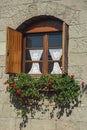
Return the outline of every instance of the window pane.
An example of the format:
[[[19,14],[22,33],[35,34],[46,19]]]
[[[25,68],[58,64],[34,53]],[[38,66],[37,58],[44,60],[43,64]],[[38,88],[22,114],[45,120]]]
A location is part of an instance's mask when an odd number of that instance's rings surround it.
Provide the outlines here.
[[[31,58],[29,50],[26,50],[26,58],[25,56],[26,60],[31,60]]]
[[[53,68],[51,72],[53,74],[61,74],[62,72],[60,64],[62,55],[62,49],[49,49],[49,51],[53,61],[54,61]],[[49,65],[48,63],[48,67],[49,69]],[[50,69],[52,66],[51,64],[51,66]],[[50,72],[50,71],[49,70],[49,72]]]
[[[62,46],[62,32],[56,32],[54,33],[48,33],[49,41],[49,47],[55,47]]]
[[[52,60],[52,57],[48,49],[48,60]]]
[[[38,48],[43,47],[43,34],[31,34],[27,36],[26,47],[29,48]]]
[[[48,73],[51,74],[61,74],[62,68],[62,62],[60,61],[61,62],[55,61],[57,62],[48,62]]]
[[[35,63],[31,62],[26,62],[25,67],[25,73],[29,73],[32,68],[32,65]],[[41,74],[42,72],[42,63],[38,63]],[[33,74],[35,74],[34,72]]]
[[[52,74],[51,73],[53,69],[54,62],[48,62],[48,74]]]

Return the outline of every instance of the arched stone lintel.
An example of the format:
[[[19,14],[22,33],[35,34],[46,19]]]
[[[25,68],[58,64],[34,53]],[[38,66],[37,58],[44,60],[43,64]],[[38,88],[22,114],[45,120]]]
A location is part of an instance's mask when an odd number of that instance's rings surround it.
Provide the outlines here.
[[[38,3],[34,3],[28,6],[27,5],[27,10],[24,14],[24,10],[23,12],[21,11],[22,12],[18,11],[18,12],[15,16],[15,18],[13,15],[12,19],[13,19],[15,24],[14,25],[15,28],[19,27],[20,25],[26,21],[27,21],[35,17],[44,16],[52,16],[61,20],[61,21],[65,21],[65,23],[69,25],[73,23],[72,21],[74,21],[74,23],[78,22],[78,11],[71,8],[67,6],[60,4],[56,2],[51,2],[49,3],[43,3],[45,4]]]

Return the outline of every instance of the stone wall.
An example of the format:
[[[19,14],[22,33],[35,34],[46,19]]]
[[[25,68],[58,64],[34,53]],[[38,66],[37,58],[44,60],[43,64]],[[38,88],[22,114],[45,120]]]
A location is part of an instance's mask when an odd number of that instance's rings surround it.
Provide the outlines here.
[[[0,130],[18,130],[21,119],[16,116],[16,111],[13,106],[11,107],[10,108],[9,95],[5,90],[4,82],[8,77],[9,76],[5,74],[5,65],[6,45],[6,30],[7,26],[8,26],[15,29],[21,24],[25,21],[35,16],[44,15],[49,15],[57,17],[66,22],[69,26],[69,51],[68,55],[69,61],[68,68],[69,74],[75,74],[75,78],[79,80],[80,81],[85,80],[83,81],[87,82],[87,34],[87,0],[0,0]],[[65,114],[61,119],[58,119],[56,115],[58,111],[54,111],[54,118],[50,119],[50,114],[52,110],[52,106],[49,106],[51,105],[45,103],[44,107],[46,104],[49,108],[49,112],[48,110],[45,114],[40,113],[42,112],[37,112],[35,117],[34,119],[29,116],[29,121],[27,127],[24,128],[24,130],[29,130],[27,129],[34,130],[62,130],[86,130],[87,128],[87,95],[85,94],[84,93],[82,100],[82,104],[77,108],[75,108],[71,116],[68,117],[67,118]]]

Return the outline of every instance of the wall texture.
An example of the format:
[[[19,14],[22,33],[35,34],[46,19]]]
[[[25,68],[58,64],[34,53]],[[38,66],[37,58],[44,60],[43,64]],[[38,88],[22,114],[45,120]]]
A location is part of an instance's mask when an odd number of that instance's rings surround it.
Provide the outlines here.
[[[21,119],[16,116],[16,111],[13,106],[11,107],[10,108],[9,95],[5,91],[4,81],[9,77],[5,73],[5,64],[6,44],[6,30],[7,26],[8,26],[15,29],[21,24],[25,21],[35,16],[44,15],[49,15],[54,16],[66,22],[69,26],[69,54],[68,52],[69,63],[68,68],[69,74],[75,74],[75,78],[79,80],[80,81],[85,80],[83,81],[87,82],[87,0],[0,0],[0,130],[18,130]],[[23,129],[25,130],[29,130],[27,129],[34,130],[86,130],[87,128],[87,96],[85,93],[82,98],[82,103],[79,107],[74,109],[72,115],[68,117],[67,118],[65,114],[61,119],[58,119],[56,115],[57,111],[55,109],[54,114],[54,118],[52,119],[50,118],[50,114],[52,110],[52,106],[51,106],[46,102],[43,107],[48,106],[49,107],[49,111],[48,111],[44,114],[37,112],[33,120],[29,114],[29,121],[27,127]]]

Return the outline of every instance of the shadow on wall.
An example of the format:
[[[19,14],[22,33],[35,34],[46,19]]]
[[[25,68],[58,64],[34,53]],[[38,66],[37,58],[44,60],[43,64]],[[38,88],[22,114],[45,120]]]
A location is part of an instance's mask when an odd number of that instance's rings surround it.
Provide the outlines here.
[[[67,117],[71,116],[73,112],[74,108],[78,107],[78,105],[80,105],[82,101],[80,100],[76,100],[76,102],[73,102],[72,105],[67,105],[60,107],[54,105],[56,104],[52,103],[52,104],[48,102],[49,101],[45,99],[44,101],[39,103],[40,104],[33,104],[30,108],[29,106],[28,112],[29,116],[24,117],[23,122],[20,123],[20,130],[27,125],[28,121],[29,118],[36,119],[36,118],[41,119],[41,118],[43,119],[48,113],[49,119],[59,119],[65,115]],[[81,93],[83,94],[81,95],[86,94],[87,94],[87,83],[82,89]],[[20,107],[17,103],[17,102],[13,105],[18,109],[20,109]],[[49,94],[50,96],[50,93]]]
[[[39,103],[34,104],[29,107],[28,110],[28,116],[26,116],[23,118],[23,122],[21,122],[19,126],[20,128],[20,130],[22,130],[23,127],[26,127],[27,124],[29,119],[42,119],[48,115],[48,118],[51,119],[59,119],[65,115],[66,115],[66,117],[72,116],[71,115],[72,113],[74,108],[77,107],[78,107],[79,104],[81,104],[81,100],[79,100],[77,99],[74,103],[73,101],[72,105],[65,105],[64,107],[64,105],[60,107],[56,106],[55,103],[51,103],[53,104],[49,103],[49,102],[46,98],[45,100]],[[12,100],[14,101],[10,101],[13,102],[14,106],[15,107],[16,107],[19,111],[21,106],[17,103],[19,102]],[[83,92],[86,90],[87,92],[87,85]]]

